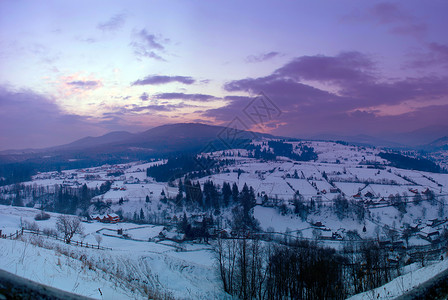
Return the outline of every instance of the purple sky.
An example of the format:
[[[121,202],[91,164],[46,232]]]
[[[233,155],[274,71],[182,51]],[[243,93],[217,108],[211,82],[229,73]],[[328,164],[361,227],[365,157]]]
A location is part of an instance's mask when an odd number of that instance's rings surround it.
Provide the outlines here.
[[[40,147],[66,143],[88,135],[97,136],[114,130],[141,131],[161,124],[183,122],[200,122],[221,125],[237,120],[246,128],[283,135],[306,137],[326,133],[345,135],[367,134],[381,136],[388,132],[407,132],[429,126],[448,126],[448,2],[440,0],[428,1],[375,2],[371,1],[161,1],[40,1],[6,0],[0,2],[0,149]],[[247,111],[256,108],[256,102],[250,102],[262,91],[276,110],[261,122],[248,118]]]

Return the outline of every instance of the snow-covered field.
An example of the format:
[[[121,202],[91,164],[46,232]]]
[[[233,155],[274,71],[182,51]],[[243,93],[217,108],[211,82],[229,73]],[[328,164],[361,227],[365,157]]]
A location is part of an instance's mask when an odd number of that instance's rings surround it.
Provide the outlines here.
[[[407,273],[394,279],[388,283],[384,285],[369,291],[352,296],[347,300],[359,300],[382,299],[393,299],[417,287],[421,284],[448,269],[448,260],[444,259],[443,261],[437,262],[422,268],[414,265],[408,266],[414,268]]]
[[[183,243],[183,250],[179,253],[179,246],[166,243],[149,242],[148,239],[157,235],[163,227],[150,225],[137,225],[128,223],[108,224],[94,222],[84,224],[84,236],[76,235],[73,239],[96,246],[95,235],[100,234],[102,238],[101,246],[112,248],[112,250],[101,250],[69,245],[53,239],[40,237],[37,242],[33,235],[25,233],[21,240],[12,240],[0,239],[0,268],[23,277],[64,290],[95,298],[101,298],[98,288],[102,291],[104,299],[146,299],[143,287],[168,295],[183,299],[208,299],[225,297],[220,285],[214,265],[214,255],[209,245],[201,244]],[[34,216],[39,212],[35,209],[0,206],[0,228],[3,234],[16,232],[24,222],[34,222]],[[47,228],[54,228],[58,214],[52,214],[49,220],[36,222],[40,230]],[[131,237],[138,240],[125,239],[107,234],[116,232],[118,228],[123,228]],[[50,249],[37,247],[32,244],[32,240]]]
[[[418,230],[433,229],[441,234],[447,222],[433,228],[426,224],[431,220],[445,221],[448,214],[448,174],[436,174],[390,167],[378,154],[381,150],[326,142],[293,142],[314,147],[319,156],[316,161],[300,162],[284,158],[274,161],[262,161],[250,157],[244,148],[206,154],[217,159],[234,159],[236,163],[226,167],[220,172],[198,179],[200,185],[211,179],[219,188],[226,182],[237,185],[240,190],[246,184],[254,189],[258,204],[252,211],[261,229],[305,239],[317,239],[323,244],[340,250],[345,242],[332,237],[333,233],[343,239],[348,232],[356,232],[360,239],[388,239],[387,234],[391,229],[401,235],[406,224],[417,226]],[[94,298],[100,298],[99,287],[105,298],[113,299],[107,295],[116,295],[117,299],[145,297],[145,288],[178,298],[201,299],[225,298],[216,269],[213,250],[208,244],[178,243],[157,238],[165,226],[152,224],[138,225],[130,223],[107,224],[96,222],[84,223],[84,234],[75,236],[75,240],[95,246],[97,234],[102,237],[101,245],[113,250],[88,249],[64,244],[57,240],[47,239],[38,242],[47,248],[37,247],[31,243],[31,236],[26,233],[21,240],[0,240],[0,268],[29,279]],[[90,188],[99,188],[108,180],[113,182],[110,190],[92,199],[94,203],[98,201],[106,203],[108,207],[99,212],[90,207],[90,213],[120,213],[127,219],[143,216],[143,220],[159,224],[175,224],[173,219],[181,217],[186,210],[169,201],[162,201],[162,194],[173,199],[178,194],[178,188],[146,176],[146,168],[166,161],[132,163],[57,172],[40,173],[23,185],[52,193],[57,185],[78,188],[85,184]],[[38,210],[31,208],[0,205],[0,229],[3,234],[9,234],[33,223]],[[337,216],[334,210],[334,198],[342,196],[366,209],[365,215],[360,219],[353,213]],[[293,200],[299,194],[307,205],[313,201],[315,206],[305,218],[294,213]],[[392,195],[399,195],[408,202],[405,211],[400,211],[387,200]],[[228,228],[232,208],[223,208],[217,217],[223,228]],[[36,222],[40,230],[47,228],[55,229],[55,224],[58,214],[50,213],[50,220]],[[417,192],[422,197],[429,191],[435,195],[435,201],[418,203],[411,201]],[[409,238],[409,245],[430,245],[429,241],[416,233]],[[13,199],[17,195],[13,186],[2,187],[1,191],[5,198]],[[23,204],[33,206],[32,198],[23,198]],[[188,211],[188,217],[204,213],[200,211]],[[270,199],[271,203],[262,205],[264,194]],[[279,205],[284,205],[288,211],[281,213]],[[409,288],[416,280],[400,279],[410,283]],[[421,276],[429,276],[436,271],[428,271]],[[123,234],[118,234],[118,229],[123,229]],[[323,226],[316,229],[317,222]]]

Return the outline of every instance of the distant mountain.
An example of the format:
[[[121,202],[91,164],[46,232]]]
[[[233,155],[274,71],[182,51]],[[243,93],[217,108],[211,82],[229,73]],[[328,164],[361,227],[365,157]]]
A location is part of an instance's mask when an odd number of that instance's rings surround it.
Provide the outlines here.
[[[442,147],[448,145],[448,136],[444,136],[444,137],[438,139],[430,143],[429,146]]]
[[[438,125],[433,125],[435,126],[430,126],[418,129],[413,131],[402,133],[389,134],[385,134],[384,138],[388,140],[392,140],[398,143],[410,146],[417,146],[426,145],[438,139],[448,135],[448,126]]]
[[[427,144],[420,147],[423,150],[429,151],[448,150],[448,136],[444,136],[444,137],[437,139]]]
[[[177,123],[156,127],[135,135],[128,140],[125,140],[123,144],[129,147],[137,147],[151,149],[161,152],[194,151],[199,151],[206,147],[208,143],[214,141],[213,146],[233,146],[234,140],[245,139],[255,139],[261,137],[275,137],[271,135],[240,130],[219,126],[207,125],[199,123]]]
[[[361,134],[360,135],[348,136],[333,134],[319,134],[321,135],[316,135],[309,138],[313,140],[336,141],[342,141],[357,145],[370,146],[376,146],[396,148],[401,148],[405,147],[405,145],[387,140],[372,136]]]
[[[425,147],[429,144],[438,139],[448,136],[448,126],[435,125],[422,128],[410,132],[394,133],[389,132],[380,134],[374,136],[362,134],[350,136],[334,134],[321,134],[310,137],[310,139],[319,140],[334,141],[338,140],[361,145],[368,145],[395,148],[416,148],[420,149]]]
[[[55,161],[72,160],[119,160],[144,159],[151,156],[173,153],[202,151],[210,142],[213,147],[209,149],[218,148],[234,147],[237,141],[243,139],[253,139],[263,137],[274,137],[272,135],[232,129],[220,126],[207,125],[199,123],[178,123],[155,127],[143,132],[135,134],[123,131],[119,132],[113,132],[97,137],[86,137],[68,144],[41,149],[35,149],[7,151],[0,152],[0,163],[11,162],[29,161],[43,163],[50,158]]]
[[[107,134],[97,137],[86,137],[78,140],[71,143],[59,146],[47,148],[43,150],[50,151],[72,150],[79,149],[83,149],[101,146],[107,144],[111,144],[123,141],[131,138],[134,134],[124,131],[117,131],[115,132],[111,132]]]

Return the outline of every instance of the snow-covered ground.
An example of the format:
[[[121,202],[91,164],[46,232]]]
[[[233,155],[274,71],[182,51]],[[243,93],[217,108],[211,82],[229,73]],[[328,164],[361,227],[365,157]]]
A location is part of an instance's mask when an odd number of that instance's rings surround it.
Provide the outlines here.
[[[437,262],[423,268],[413,265],[414,269],[405,274],[394,279],[388,283],[375,289],[352,296],[347,300],[360,300],[383,299],[393,299],[417,287],[417,286],[430,279],[442,272],[448,269],[448,260],[444,259],[443,261]]]
[[[215,268],[214,253],[207,244],[182,243],[182,253],[177,244],[148,242],[149,238],[156,236],[164,227],[149,225],[137,225],[128,223],[108,224],[94,222],[92,223],[83,223],[84,235],[75,235],[74,240],[96,245],[95,235],[101,234],[102,238],[101,246],[112,248],[112,250],[100,250],[68,245],[50,238],[42,238],[38,242],[51,249],[38,248],[30,243],[30,239],[35,239],[33,235],[25,233],[23,237],[24,241],[0,239],[0,268],[23,277],[68,291],[95,298],[101,298],[98,288],[102,291],[105,299],[132,299],[145,298],[142,285],[162,293],[183,299],[208,299],[225,297]],[[0,206],[0,228],[3,234],[16,232],[24,222],[32,223],[39,210],[6,206]],[[54,228],[58,214],[50,213],[50,220],[36,222],[40,229]],[[120,227],[135,240],[122,238],[115,234]],[[62,253],[73,253],[68,256]],[[89,269],[90,264],[93,269]]]
[[[0,242],[0,268],[6,271],[31,280],[66,291],[96,299],[103,299],[102,296],[106,299],[144,299],[144,295],[137,293],[131,291],[118,284],[114,283],[106,272],[95,268],[89,268],[89,266],[81,261],[62,254],[56,251],[38,247],[26,241],[1,239]]]
[[[405,224],[414,225],[418,222],[420,231],[428,221],[435,219],[445,220],[448,210],[448,175],[394,168],[386,165],[386,161],[378,156],[380,150],[337,143],[314,142],[293,142],[294,147],[300,144],[313,147],[320,157],[316,161],[300,162],[282,158],[276,161],[262,161],[249,157],[246,149],[236,149],[206,154],[218,159],[234,159],[235,163],[224,168],[221,172],[197,179],[202,184],[210,179],[221,188],[224,182],[236,183],[240,189],[246,184],[254,189],[259,205],[265,195],[277,205],[284,204],[289,211],[283,214],[271,204],[264,206],[258,205],[252,210],[262,229],[309,239],[318,239],[323,235],[338,233],[343,238],[346,232],[356,232],[361,239],[374,238],[387,238],[386,234],[390,228],[401,234]],[[214,253],[209,245],[167,241],[157,242],[159,234],[164,228],[159,225],[138,225],[129,223],[109,224],[94,222],[84,224],[84,236],[75,236],[75,240],[90,244],[96,244],[95,236],[102,235],[101,245],[113,250],[87,249],[63,244],[55,240],[47,241],[49,249],[37,248],[30,243],[25,233],[25,241],[0,240],[0,268],[33,280],[92,297],[98,297],[98,287],[105,293],[116,293],[123,298],[138,298],[142,292],[138,292],[138,285],[131,290],[123,286],[120,275],[136,282],[179,298],[206,299],[225,297],[220,284],[214,260]],[[90,188],[100,188],[105,181],[113,181],[111,190],[94,198],[92,202],[101,201],[109,205],[104,211],[96,212],[90,207],[92,213],[120,213],[126,218],[131,219],[142,212],[146,221],[157,220],[157,224],[170,222],[175,215],[178,219],[185,211],[172,202],[161,201],[161,194],[174,198],[179,189],[146,176],[146,168],[166,162],[162,161],[140,162],[57,172],[40,173],[24,185],[52,193],[57,185],[80,188],[84,183]],[[32,208],[5,206],[0,205],[0,229],[4,235],[17,231],[26,223],[33,223],[37,210]],[[353,212],[338,217],[333,209],[334,198],[340,195],[366,208],[365,218],[359,219]],[[408,200],[413,198],[416,192],[422,196],[429,190],[436,196],[436,202],[408,203],[404,213],[386,201],[390,195],[399,195]],[[312,199],[316,206],[304,219],[293,213],[292,199],[300,194],[307,205]],[[50,213],[50,220],[36,222],[40,229],[49,228],[54,229],[58,214]],[[416,234],[409,238],[409,245],[429,245],[428,241]],[[3,197],[13,199],[16,195],[12,186],[0,188]],[[222,219],[223,228],[227,226],[226,219],[231,216],[231,208],[223,208],[218,218]],[[334,239],[321,242],[340,250],[344,242]],[[90,269],[78,258],[83,254],[96,268]],[[33,275],[40,269],[45,269],[48,279]],[[68,257],[60,252],[74,251],[76,258]],[[23,199],[24,205],[33,204],[30,197]],[[441,233],[446,223],[434,228]],[[35,260],[19,253],[31,253]],[[316,223],[323,223],[321,229],[312,226]],[[117,232],[122,229],[128,240]],[[378,202],[368,206],[367,201]],[[68,263],[61,267],[59,261]],[[54,250],[56,246],[65,251]],[[115,278],[112,282],[108,276]]]

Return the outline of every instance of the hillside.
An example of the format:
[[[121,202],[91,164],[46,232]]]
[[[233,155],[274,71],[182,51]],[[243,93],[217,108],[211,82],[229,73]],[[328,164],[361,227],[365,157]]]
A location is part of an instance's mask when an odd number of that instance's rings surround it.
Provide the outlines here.
[[[104,262],[95,254],[101,252],[101,258],[106,257],[113,270],[119,270],[136,281],[135,289],[156,291],[179,298],[216,298],[232,292],[223,289],[216,268],[220,239],[225,243],[236,242],[249,234],[248,245],[252,248],[259,239],[266,254],[270,246],[294,247],[295,243],[305,243],[310,251],[331,251],[320,247],[327,247],[334,250],[335,259],[352,259],[354,268],[365,263],[362,255],[350,257],[351,250],[361,254],[367,248],[385,258],[378,262],[384,270],[390,270],[373,284],[356,287],[357,278],[345,279],[344,292],[348,296],[377,287],[423,263],[431,264],[438,260],[446,244],[448,207],[445,202],[448,196],[448,174],[401,168],[383,157],[384,150],[371,147],[350,145],[342,142],[304,141],[285,141],[265,136],[245,144],[245,148],[232,148],[203,152],[197,155],[184,153],[176,158],[156,159],[40,173],[21,183],[0,188],[1,217],[0,230],[9,235],[24,227],[33,230],[54,228],[58,213],[79,215],[95,219],[84,223],[84,234],[76,236],[75,240],[95,246],[95,236],[102,236],[101,245],[112,250],[78,250],[77,245],[66,245],[63,249],[74,251],[77,258],[84,254],[96,269],[106,270]],[[173,130],[181,137],[187,135],[195,125],[183,131],[174,127],[163,127],[145,134],[156,140]],[[39,208],[49,211],[50,220],[34,222]],[[98,221],[108,215],[116,215],[122,222],[114,224]],[[62,243],[43,238],[42,243],[54,247]],[[198,137],[211,136],[220,128],[207,128],[211,131]],[[164,171],[164,177],[151,176],[155,170]],[[120,277],[112,270],[111,276],[120,282]],[[331,288],[329,278],[323,286]],[[267,262],[269,257],[264,257],[261,261]],[[28,241],[29,232],[23,236]],[[51,281],[41,283],[55,285]],[[21,276],[27,277],[26,269]],[[132,249],[132,258],[127,256]]]

